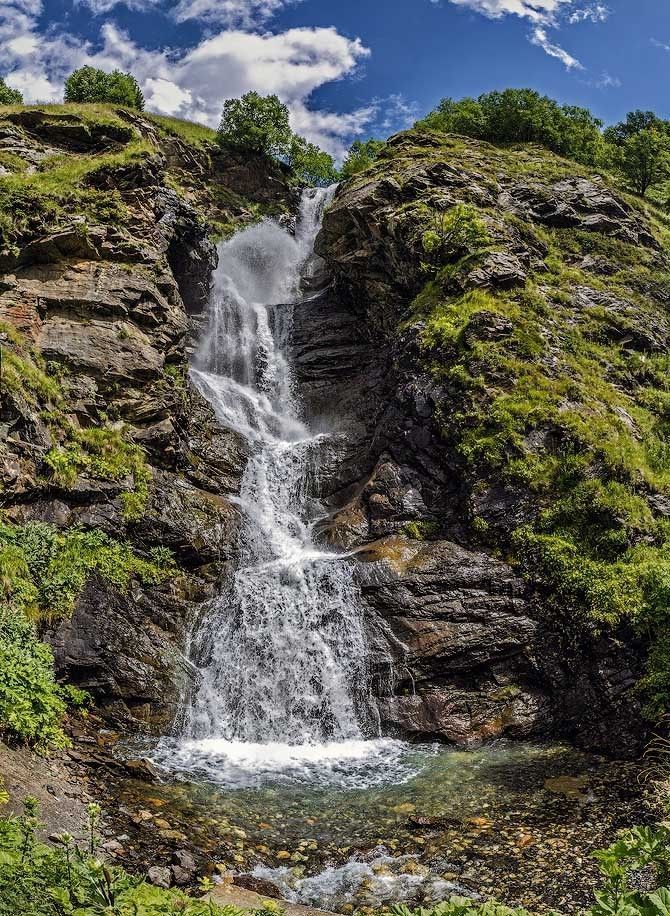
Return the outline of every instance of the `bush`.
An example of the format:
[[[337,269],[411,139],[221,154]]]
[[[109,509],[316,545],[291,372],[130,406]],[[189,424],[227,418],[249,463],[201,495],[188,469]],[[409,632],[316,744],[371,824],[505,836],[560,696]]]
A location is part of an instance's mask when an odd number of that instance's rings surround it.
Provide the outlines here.
[[[35,745],[39,751],[47,752],[52,749],[66,747],[68,742],[60,726],[60,722],[66,710],[65,692],[55,681],[51,649],[38,639],[33,625],[20,612],[5,604],[0,606],[0,731],[12,734]]]
[[[457,101],[446,97],[419,125],[443,132],[458,133],[499,144],[510,143],[538,143],[559,154],[583,163],[592,164],[599,160],[603,142],[601,132],[602,123],[586,109],[574,106],[560,106],[557,102],[530,89],[508,89],[503,91],[482,94],[478,99],[467,98]]]
[[[9,605],[28,616],[52,619],[66,617],[71,613],[78,597],[91,575],[95,572],[104,580],[122,591],[126,590],[135,575],[144,584],[159,584],[174,574],[174,562],[165,552],[155,553],[147,560],[137,556],[129,545],[112,539],[99,529],[87,530],[76,527],[62,532],[45,522],[33,522],[23,525],[10,525],[0,521],[0,593]]]
[[[23,105],[23,95],[19,90],[13,89],[8,86],[3,78],[0,78],[0,105]]]
[[[232,905],[219,906],[213,902],[191,898],[179,890],[165,890],[149,885],[141,878],[130,875],[123,868],[106,865],[94,856],[98,843],[97,826],[100,810],[97,805],[89,805],[89,822],[86,826],[87,844],[82,849],[67,832],[57,836],[56,845],[47,845],[38,841],[37,836],[40,827],[37,804],[34,799],[29,798],[24,801],[24,813],[18,817],[0,818],[0,913],[15,916],[63,916],[68,913],[74,916],[157,916],[243,916],[243,912]],[[277,909],[252,911],[244,916],[277,916]]]
[[[116,104],[140,110],[144,110],[144,97],[137,81],[131,74],[115,70],[111,73],[89,66],[84,66],[74,71],[66,80],[64,97],[65,102],[84,103],[101,103]]]
[[[255,92],[250,92],[239,98],[226,100],[217,136],[219,144],[226,147],[250,151],[277,158],[290,156],[293,135],[290,128],[288,108],[274,95],[264,97]]]

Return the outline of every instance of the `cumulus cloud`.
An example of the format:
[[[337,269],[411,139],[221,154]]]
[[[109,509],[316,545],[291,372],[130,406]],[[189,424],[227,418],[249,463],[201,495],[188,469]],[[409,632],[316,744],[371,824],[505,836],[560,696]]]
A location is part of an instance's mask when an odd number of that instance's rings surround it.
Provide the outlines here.
[[[276,33],[257,33],[228,29],[206,37],[193,47],[176,50],[151,50],[138,45],[128,34],[109,21],[101,27],[98,46],[78,41],[62,32],[52,31],[38,36],[36,18],[40,8],[24,6],[36,0],[18,0],[9,13],[0,4],[0,32],[9,38],[0,47],[0,65],[9,85],[22,90],[27,101],[53,101],[62,96],[62,84],[68,73],[85,63],[108,70],[116,68],[133,72],[142,87],[148,109],[216,126],[224,99],[255,90],[264,94],[277,94],[289,107],[295,130],[339,156],[352,135],[359,134],[375,115],[374,106],[366,106],[344,115],[310,109],[309,100],[316,88],[351,75],[370,52],[359,40],[345,37],[334,28],[298,28]]]

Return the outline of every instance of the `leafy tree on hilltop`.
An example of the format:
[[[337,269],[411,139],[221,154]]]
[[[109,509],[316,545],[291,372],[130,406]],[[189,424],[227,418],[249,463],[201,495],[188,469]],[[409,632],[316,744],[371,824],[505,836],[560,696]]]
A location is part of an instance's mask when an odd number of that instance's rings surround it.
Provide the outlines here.
[[[607,142],[618,146],[624,145],[625,141],[645,130],[651,129],[668,130],[668,123],[661,120],[653,111],[643,111],[638,109],[627,114],[625,120],[606,129],[603,136]]]
[[[445,99],[418,125],[443,132],[458,133],[494,143],[538,143],[557,153],[584,163],[596,163],[602,145],[601,122],[586,109],[575,106],[560,106],[557,102],[530,89],[509,89],[480,95],[478,99],[466,98],[459,100]]]
[[[370,139],[366,141],[357,140],[353,143],[346,157],[341,170],[341,178],[347,179],[369,167],[376,159],[386,144],[382,141],[374,139]]]
[[[294,172],[299,179],[307,184],[319,186],[328,186],[338,180],[338,173],[332,156],[322,150],[317,146],[298,136],[294,136],[292,140],[289,163]]]
[[[290,157],[293,137],[289,122],[288,108],[276,95],[262,96],[255,92],[250,92],[240,98],[225,100],[222,117],[218,132],[218,140],[221,145],[255,152],[278,158]]]
[[[65,102],[86,103],[101,103],[116,104],[140,110],[144,109],[144,97],[137,81],[131,74],[115,70],[111,73],[89,66],[84,66],[74,71],[66,80],[64,97]]]
[[[670,179],[670,138],[666,132],[651,128],[640,131],[628,138],[622,145],[616,158],[616,163],[636,193],[645,196],[650,188]]]
[[[10,105],[23,104],[23,95],[19,90],[13,89],[8,86],[3,78],[0,78],[0,105]]]

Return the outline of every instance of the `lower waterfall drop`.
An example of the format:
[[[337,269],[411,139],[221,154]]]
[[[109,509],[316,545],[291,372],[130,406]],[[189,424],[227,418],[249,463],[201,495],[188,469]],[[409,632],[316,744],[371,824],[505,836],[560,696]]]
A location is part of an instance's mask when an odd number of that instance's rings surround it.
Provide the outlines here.
[[[207,330],[191,370],[192,381],[214,409],[221,424],[245,436],[251,451],[242,481],[239,502],[244,518],[239,562],[230,586],[212,604],[194,641],[192,656],[202,676],[187,716],[183,736],[177,745],[164,742],[161,757],[173,767],[201,773],[213,780],[235,781],[241,772],[255,774],[337,769],[344,761],[367,760],[401,742],[366,740],[367,697],[366,640],[360,602],[347,559],[320,549],[313,541],[308,482],[317,462],[321,436],[312,435],[301,419],[289,356],[293,303],[299,298],[301,281],[308,270],[323,211],[333,193],[329,190],[309,190],[304,193],[295,236],[269,220],[244,231],[220,246]]]

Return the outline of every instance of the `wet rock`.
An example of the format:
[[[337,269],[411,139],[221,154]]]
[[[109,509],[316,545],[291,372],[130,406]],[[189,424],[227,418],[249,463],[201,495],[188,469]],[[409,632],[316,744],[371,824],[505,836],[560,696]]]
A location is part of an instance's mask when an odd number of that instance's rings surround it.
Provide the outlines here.
[[[254,892],[270,899],[281,899],[282,895],[278,887],[272,881],[265,879],[256,877],[250,874],[234,875],[233,881],[234,885]]]
[[[169,889],[172,885],[172,873],[169,867],[152,866],[147,873],[147,880],[153,885],[165,889]]]
[[[191,874],[195,874],[197,867],[194,857],[188,850],[181,849],[174,852],[172,856],[172,862]]]
[[[170,867],[173,883],[178,886],[185,886],[191,883],[193,877],[193,873],[186,869],[178,865],[172,865]]]
[[[160,781],[160,772],[156,766],[149,760],[145,758],[138,758],[136,759],[128,759],[123,762],[123,767],[132,777],[141,779],[147,782],[156,782]]]

